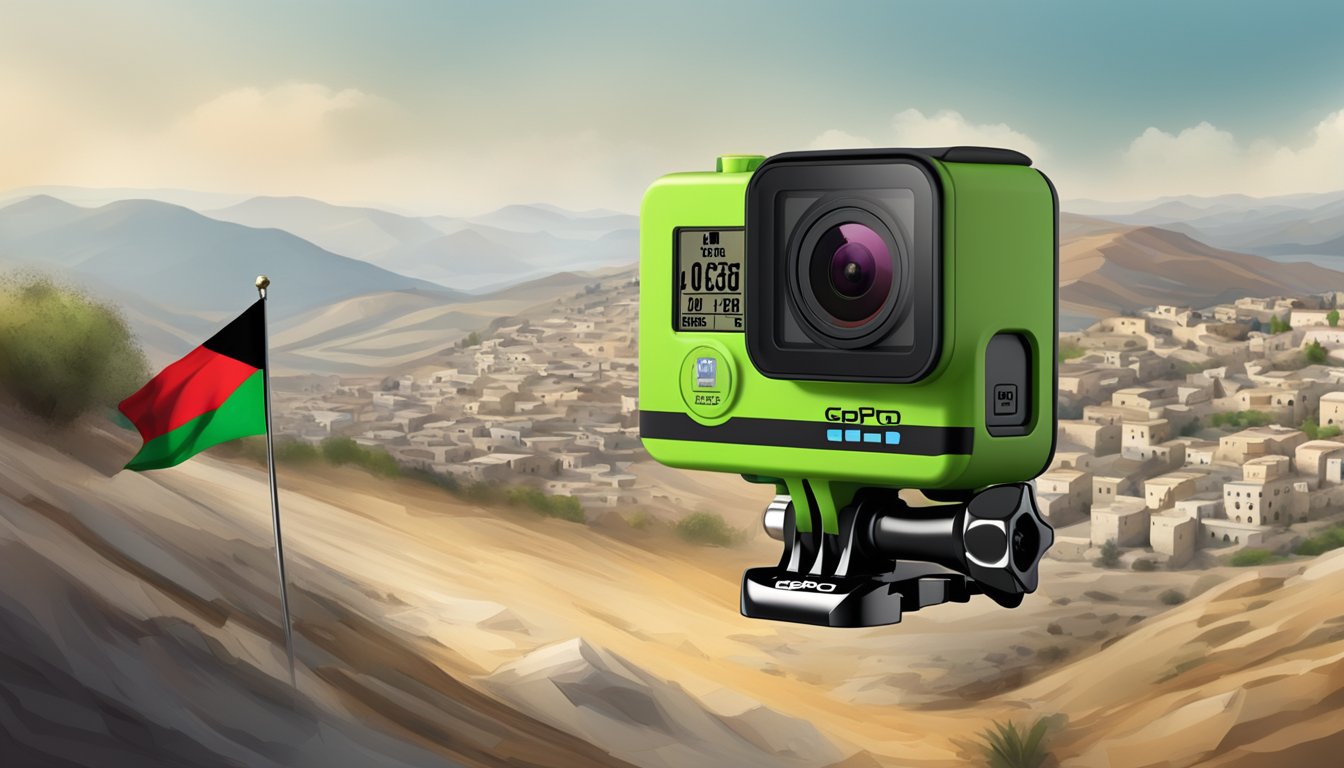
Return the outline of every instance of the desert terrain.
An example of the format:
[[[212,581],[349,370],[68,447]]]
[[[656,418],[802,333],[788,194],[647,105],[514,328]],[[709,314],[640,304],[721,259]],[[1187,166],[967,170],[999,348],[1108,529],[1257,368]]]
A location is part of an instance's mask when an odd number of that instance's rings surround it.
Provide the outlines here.
[[[26,587],[0,596],[0,719],[10,755],[57,754],[73,763],[329,765],[952,766],[978,761],[977,734],[994,721],[1051,719],[1050,751],[1064,766],[1325,765],[1344,744],[1344,623],[1336,596],[1344,584],[1344,555],[1254,569],[1135,573],[1046,561],[1040,591],[1014,611],[979,600],[909,615],[898,627],[834,630],[746,620],[736,613],[739,571],[775,558],[777,545],[757,532],[737,548],[698,548],[658,530],[621,529],[614,517],[592,526],[468,504],[427,485],[376,479],[355,469],[280,470],[297,660],[298,693],[289,692],[275,584],[265,472],[205,455],[166,472],[114,474],[135,443],[117,428],[86,425],[53,437],[10,413],[0,429],[0,579]],[[1172,607],[1159,598],[1170,589],[1190,598]]]

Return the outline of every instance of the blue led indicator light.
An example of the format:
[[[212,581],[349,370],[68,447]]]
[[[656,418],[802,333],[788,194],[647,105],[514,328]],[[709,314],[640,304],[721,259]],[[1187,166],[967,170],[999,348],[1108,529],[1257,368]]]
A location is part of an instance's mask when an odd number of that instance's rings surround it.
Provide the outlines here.
[[[844,438],[846,442],[861,442],[861,434],[860,430],[846,430]]]
[[[885,443],[888,445],[900,445],[900,432],[889,431],[885,433]]]
[[[831,442],[840,442],[842,439],[842,430],[838,429],[829,429],[826,433],[826,439]]]
[[[882,443],[882,433],[864,433],[863,439],[865,443]]]

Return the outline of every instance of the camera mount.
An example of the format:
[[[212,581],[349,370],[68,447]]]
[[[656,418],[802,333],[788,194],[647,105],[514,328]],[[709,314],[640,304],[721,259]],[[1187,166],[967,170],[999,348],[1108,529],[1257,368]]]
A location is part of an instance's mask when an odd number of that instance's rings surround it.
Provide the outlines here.
[[[808,530],[800,530],[792,496],[778,494],[763,514],[767,534],[784,543],[784,554],[777,566],[749,569],[744,574],[740,609],[744,616],[837,627],[863,627],[898,623],[904,613],[947,602],[966,602],[973,594],[985,594],[1003,607],[1015,607],[1038,586],[1038,563],[1053,542],[1053,530],[1038,511],[1030,484],[1016,482],[951,496],[951,503],[912,507],[899,497],[896,489],[866,488],[856,493],[851,504],[839,509],[837,533],[824,532],[818,511],[810,509]]]

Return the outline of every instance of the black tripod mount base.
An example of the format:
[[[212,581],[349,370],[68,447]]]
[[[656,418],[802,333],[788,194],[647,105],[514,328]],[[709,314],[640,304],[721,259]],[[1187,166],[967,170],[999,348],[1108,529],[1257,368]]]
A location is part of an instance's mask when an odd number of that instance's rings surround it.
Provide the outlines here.
[[[904,615],[929,606],[950,602],[967,602],[971,595],[980,593],[979,585],[964,575],[930,564],[901,562],[890,572],[879,575],[858,575],[845,577],[805,575],[776,567],[749,568],[744,574],[741,595],[741,613],[748,617],[834,627],[862,627],[898,624]]]

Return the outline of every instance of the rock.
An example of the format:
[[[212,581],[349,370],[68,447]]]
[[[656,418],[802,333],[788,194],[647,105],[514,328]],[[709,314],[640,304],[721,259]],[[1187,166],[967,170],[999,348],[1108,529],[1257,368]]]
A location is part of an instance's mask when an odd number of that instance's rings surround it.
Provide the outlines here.
[[[621,657],[576,638],[543,647],[497,670],[483,681],[488,689],[521,710],[557,728],[594,743],[619,758],[641,766],[660,768],[698,768],[719,764],[749,767],[825,765],[839,761],[845,755],[807,722],[781,714],[749,698],[737,695],[716,697],[721,703],[717,710],[674,683],[658,678]]]

